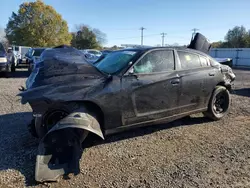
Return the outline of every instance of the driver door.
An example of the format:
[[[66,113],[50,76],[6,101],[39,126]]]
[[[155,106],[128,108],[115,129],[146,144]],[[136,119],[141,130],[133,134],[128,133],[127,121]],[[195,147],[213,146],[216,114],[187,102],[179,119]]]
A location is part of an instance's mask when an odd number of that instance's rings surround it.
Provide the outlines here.
[[[125,74],[122,80],[122,88],[125,94],[126,99],[122,100],[122,115],[123,125],[142,124],[140,123],[149,122],[165,118],[176,114],[177,106],[179,98],[180,88],[180,79],[178,75],[175,70],[174,51],[166,49],[168,50],[157,49],[159,50],[150,51],[144,55],[133,65],[129,71],[130,73]]]

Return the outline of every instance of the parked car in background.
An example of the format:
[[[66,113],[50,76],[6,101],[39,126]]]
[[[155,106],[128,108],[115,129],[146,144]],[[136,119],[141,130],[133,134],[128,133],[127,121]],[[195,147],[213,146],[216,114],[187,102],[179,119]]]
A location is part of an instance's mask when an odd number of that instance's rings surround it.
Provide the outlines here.
[[[93,49],[86,49],[84,50],[80,50],[85,56],[88,62],[93,63],[99,59],[102,54],[100,51]]]
[[[26,60],[25,54],[29,51],[30,47],[24,46],[20,46],[12,45],[11,48],[13,52],[15,59],[14,58],[15,62],[15,65],[18,66],[24,64],[25,64]]]
[[[116,51],[110,51],[102,53],[102,55],[94,62],[93,63],[95,66],[103,59],[108,55]]]
[[[46,48],[31,48],[26,55],[27,57],[28,71],[31,72],[33,70],[34,64],[40,60],[40,57],[42,53]]]
[[[112,50],[102,50],[101,53],[106,55],[107,54],[108,54],[112,52]]]
[[[15,70],[15,65],[12,60],[12,55],[8,55],[2,43],[0,43],[0,72],[4,72],[6,77],[8,77],[10,72],[14,72]]]
[[[228,65],[229,67],[233,67],[233,59],[231,58],[214,58],[215,60],[224,65]]]
[[[97,135],[104,139],[108,135],[141,126],[156,124],[163,121],[167,122],[196,113],[202,112],[212,120],[222,119],[228,113],[230,106],[230,97],[231,83],[236,78],[231,68],[226,65],[222,65],[208,55],[209,47],[208,41],[199,35],[191,43],[188,48],[175,48],[161,47],[141,48],[118,50],[107,55],[95,66],[89,63],[84,63],[84,58],[72,49],[52,49],[48,55],[44,54],[43,60],[39,62],[26,82],[26,87],[19,95],[23,104],[29,103],[33,111],[33,122],[29,126],[32,134],[40,138],[38,153],[36,163],[36,180],[40,182],[45,181],[54,181],[61,175],[65,173],[80,173],[79,162],[81,155],[81,146],[89,132]]]

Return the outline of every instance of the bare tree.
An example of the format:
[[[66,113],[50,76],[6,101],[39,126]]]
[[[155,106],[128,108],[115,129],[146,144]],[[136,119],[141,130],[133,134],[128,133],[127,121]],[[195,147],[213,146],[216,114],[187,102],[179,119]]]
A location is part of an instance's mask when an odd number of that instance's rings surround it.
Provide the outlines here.
[[[95,28],[92,30],[93,32],[96,36],[96,38],[99,44],[102,45],[106,44],[107,42],[107,35],[98,29]]]
[[[4,29],[5,28],[0,27],[0,41],[6,49],[8,48],[9,44],[8,39],[7,41],[6,35]]]
[[[83,24],[76,26],[76,31],[72,33],[72,40],[71,42],[72,46],[73,46],[79,49],[93,48],[100,49],[103,44],[106,43],[106,34],[102,32],[98,29],[92,29],[90,26]]]

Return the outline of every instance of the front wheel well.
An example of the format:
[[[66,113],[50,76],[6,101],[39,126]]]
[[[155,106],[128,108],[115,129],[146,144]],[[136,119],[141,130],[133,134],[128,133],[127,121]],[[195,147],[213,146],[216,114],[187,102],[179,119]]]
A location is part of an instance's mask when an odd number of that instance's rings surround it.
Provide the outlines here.
[[[91,101],[82,101],[81,100],[80,105],[83,105],[90,113],[94,113],[92,114],[98,117],[96,117],[99,123],[103,133],[104,129],[104,125],[105,119],[104,114],[101,108],[95,103]]]
[[[41,138],[47,134],[48,130],[52,127],[59,121],[63,118],[70,114],[72,112],[82,107],[86,108],[87,112],[89,112],[90,115],[94,116],[99,123],[100,128],[102,133],[104,133],[104,114],[100,107],[96,104],[94,102],[88,101],[67,101],[69,102],[59,103],[51,103],[44,111],[41,118],[40,117],[37,123],[33,121],[31,125],[28,127],[32,135],[38,135],[39,138]],[[56,120],[54,117],[54,113],[56,117],[58,117]],[[33,109],[33,114],[34,112],[34,107]]]
[[[91,101],[67,101],[69,102],[59,103],[52,103],[51,108],[49,108],[48,113],[49,113],[55,110],[64,110],[69,113],[70,113],[78,108],[83,107],[84,107],[91,113],[96,116],[97,116],[98,121],[102,127],[104,124],[104,114],[101,108],[95,103]]]
[[[230,91],[231,89],[231,85],[224,84],[226,83],[224,82],[220,82],[215,86],[223,86],[228,90]]]

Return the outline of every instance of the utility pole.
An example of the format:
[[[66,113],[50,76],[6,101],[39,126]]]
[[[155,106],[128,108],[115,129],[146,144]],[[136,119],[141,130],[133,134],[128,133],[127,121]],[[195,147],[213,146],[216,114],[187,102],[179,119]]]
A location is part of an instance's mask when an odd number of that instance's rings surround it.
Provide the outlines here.
[[[190,31],[193,31],[191,40],[193,40],[194,36],[199,29],[195,28]]]
[[[141,47],[143,44],[143,30],[147,29],[143,27],[140,28],[141,32]]]
[[[162,46],[164,46],[164,40],[166,34],[167,36],[167,33],[161,33],[162,37]]]

